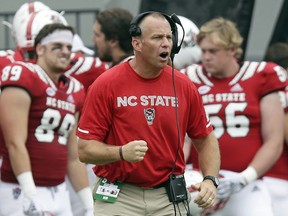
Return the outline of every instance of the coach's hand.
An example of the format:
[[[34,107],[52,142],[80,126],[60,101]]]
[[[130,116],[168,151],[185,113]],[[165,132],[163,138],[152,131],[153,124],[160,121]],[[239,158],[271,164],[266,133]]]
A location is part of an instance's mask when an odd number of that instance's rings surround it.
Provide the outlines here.
[[[25,215],[30,216],[40,216],[45,215],[45,213],[42,205],[37,195],[31,196],[33,197],[28,197],[24,195],[23,200],[23,211]]]
[[[136,141],[132,141],[122,147],[122,155],[124,160],[130,162],[138,162],[143,160],[148,149],[146,141],[142,140],[134,140]]]
[[[195,191],[198,190],[199,192],[194,200],[194,203],[198,205],[199,208],[205,208],[205,209],[210,207],[214,204],[216,195],[216,188],[211,181],[203,181],[199,183],[198,183],[194,185],[194,184],[191,185],[191,189]]]
[[[220,170],[219,174],[223,177],[219,179],[220,183],[220,184],[217,189],[217,198],[220,199],[225,199],[238,192],[247,184],[244,177],[241,173],[224,170]]]

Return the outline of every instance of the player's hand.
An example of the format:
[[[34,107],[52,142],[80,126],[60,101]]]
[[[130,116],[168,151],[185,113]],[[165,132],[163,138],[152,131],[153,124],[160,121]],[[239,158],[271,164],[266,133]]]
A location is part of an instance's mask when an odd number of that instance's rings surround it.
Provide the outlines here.
[[[94,216],[94,209],[85,209],[84,216]]]
[[[122,147],[122,152],[124,160],[130,162],[138,162],[143,160],[148,149],[146,141],[142,140],[134,140],[136,141],[132,141]]]
[[[49,215],[48,212],[45,212],[41,203],[37,195],[35,195],[32,197],[28,197],[24,195],[23,200],[23,211],[25,215],[30,216],[38,216]]]
[[[235,193],[239,192],[242,188],[246,186],[246,182],[244,177],[241,173],[224,170],[220,170],[219,174],[223,177],[219,179],[220,183],[220,184],[217,189],[217,198],[220,199],[225,199],[229,197]]]

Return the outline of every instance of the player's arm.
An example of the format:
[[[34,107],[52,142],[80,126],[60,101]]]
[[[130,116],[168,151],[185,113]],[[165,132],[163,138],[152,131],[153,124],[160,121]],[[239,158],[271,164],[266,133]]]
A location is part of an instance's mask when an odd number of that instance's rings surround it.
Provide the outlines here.
[[[256,154],[250,164],[250,166],[256,170],[257,176],[261,176],[272,167],[279,157],[281,153],[283,148],[284,134],[284,112],[280,102],[279,96],[277,92],[275,92],[267,95],[262,98],[260,102],[261,120],[262,124],[261,125],[261,132],[263,143],[261,147]]]
[[[89,185],[88,176],[86,169],[86,165],[79,160],[78,153],[77,140],[76,133],[77,121],[79,117],[79,113],[78,112],[75,116],[76,122],[74,126],[69,135],[68,140],[67,146],[68,148],[68,167],[67,174],[70,181],[73,187],[81,201],[86,211],[90,211],[93,212],[93,203],[92,192]]]
[[[6,147],[8,151],[11,164],[14,174],[17,178],[23,192],[25,198],[24,202],[24,211],[26,211],[26,202],[29,204],[34,198],[34,203],[36,203],[35,197],[37,193],[35,183],[32,174],[29,154],[26,146],[26,142],[28,134],[29,108],[30,110],[31,99],[30,95],[24,89],[16,87],[7,87],[1,92],[0,101],[0,111],[1,127],[3,134]],[[32,211],[42,211],[38,204],[35,204],[36,208]]]
[[[30,157],[26,145],[28,134],[29,111],[31,104],[31,98],[28,92],[22,88],[16,87],[12,87],[13,85],[3,88],[2,89],[0,100],[0,114],[1,128],[3,133],[5,144],[9,153],[9,157],[14,174],[16,177],[21,188],[23,196],[22,205],[24,213],[28,215],[37,214],[43,214],[42,205],[37,193],[37,191],[31,169]],[[2,77],[6,81],[8,80],[18,82],[22,71],[18,66],[18,70],[13,70],[15,73],[8,73],[11,75],[6,77],[8,71],[4,69],[5,73]],[[32,204],[35,208],[29,208]]]
[[[31,168],[29,155],[25,144],[27,139],[28,127],[28,118],[31,101],[29,94],[23,89],[16,87],[7,87],[1,92],[0,103],[0,112],[1,126],[6,146],[7,147],[12,168],[14,172],[15,176],[25,172],[31,172]]]
[[[88,179],[86,170],[85,165],[84,163],[80,162],[78,155],[77,142],[76,131],[76,127],[77,123],[76,122],[73,128],[69,134],[67,145],[68,151],[68,176],[76,192],[83,188],[87,186],[88,186]],[[78,115],[77,113],[75,118],[78,118],[79,114]]]
[[[288,145],[288,86],[287,86],[284,91],[280,91],[278,92],[282,106],[282,107],[284,110],[284,140],[286,145]]]

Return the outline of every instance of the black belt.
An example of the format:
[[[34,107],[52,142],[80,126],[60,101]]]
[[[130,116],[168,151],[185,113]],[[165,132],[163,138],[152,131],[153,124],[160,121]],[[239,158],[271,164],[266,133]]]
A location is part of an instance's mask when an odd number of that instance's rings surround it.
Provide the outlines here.
[[[152,187],[152,188],[157,189],[161,188],[162,187],[166,187],[167,183],[168,185],[168,180],[166,181],[161,183],[157,185]]]
[[[167,183],[168,185],[168,180],[166,181],[161,183],[155,186],[149,188],[151,188],[158,189],[164,187],[166,187]],[[133,183],[128,182],[124,182],[122,183],[126,183],[137,186]],[[138,186],[138,187],[142,187],[140,186]]]

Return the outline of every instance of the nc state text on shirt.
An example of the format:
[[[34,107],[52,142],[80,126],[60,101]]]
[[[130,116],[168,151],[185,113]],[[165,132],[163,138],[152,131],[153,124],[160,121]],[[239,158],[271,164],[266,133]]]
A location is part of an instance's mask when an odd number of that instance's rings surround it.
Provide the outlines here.
[[[75,104],[70,103],[66,101],[60,100],[55,98],[49,97],[47,97],[46,100],[46,105],[49,106],[56,108],[61,109],[68,111],[72,112],[70,113],[75,113]]]
[[[208,103],[217,102],[241,102],[246,101],[246,97],[245,93],[218,93],[216,94],[212,94],[202,95],[202,99],[204,104]]]
[[[139,104],[141,104],[143,106],[167,106],[176,107],[177,101],[175,97],[171,96],[165,96],[147,95],[143,95],[138,98],[137,96],[129,96],[117,97],[117,107],[120,107],[125,106],[123,107],[130,106],[136,106]]]

